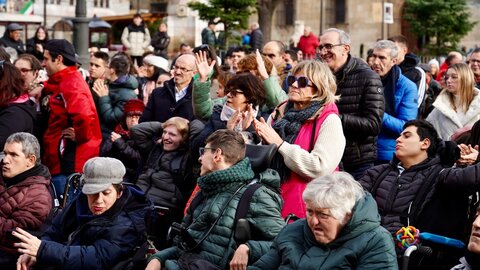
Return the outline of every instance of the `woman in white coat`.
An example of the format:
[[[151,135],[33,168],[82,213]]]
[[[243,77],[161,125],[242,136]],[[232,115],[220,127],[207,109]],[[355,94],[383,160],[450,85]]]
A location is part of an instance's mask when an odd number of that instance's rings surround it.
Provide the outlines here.
[[[460,130],[468,130],[476,121],[480,119],[480,90],[475,87],[474,74],[466,64],[462,63],[458,63],[449,67],[444,77],[446,87],[439,95],[433,104],[434,109],[428,116],[426,120],[433,124],[442,140],[450,140],[453,134]]]

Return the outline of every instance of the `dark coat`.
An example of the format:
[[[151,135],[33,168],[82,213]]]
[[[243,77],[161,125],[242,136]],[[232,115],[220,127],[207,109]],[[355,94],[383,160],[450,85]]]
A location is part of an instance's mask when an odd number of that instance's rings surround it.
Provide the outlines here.
[[[2,38],[0,38],[0,46],[6,47],[10,47],[16,50],[16,51],[18,55],[26,53],[25,52],[25,47],[23,41],[20,39],[17,41],[12,40],[9,36],[10,32],[11,31],[5,30],[4,34]]]
[[[399,161],[393,161],[389,164],[378,165],[368,170],[359,181],[365,189],[371,192],[377,203],[382,219],[382,226],[386,227],[393,235],[400,227],[407,226],[409,219],[409,224],[419,229],[423,232],[429,232],[461,240],[465,239],[464,229],[470,226],[467,222],[469,203],[469,196],[480,189],[480,163],[464,168],[446,168],[441,163],[439,158],[430,158],[405,170],[401,174],[398,167]],[[376,181],[380,181],[377,190],[373,188]]]
[[[33,132],[34,124],[37,115],[35,105],[33,101],[29,100],[22,103],[11,103],[4,107],[0,108],[0,151],[3,151],[4,146],[5,142],[10,135],[17,132],[26,132],[31,133]]]
[[[170,38],[166,32],[157,32],[152,38],[151,40],[151,44],[154,48],[154,54],[165,58],[168,59],[168,52],[167,50],[170,42]]]
[[[134,252],[135,248],[145,243],[144,233],[145,229],[145,217],[149,213],[150,203],[141,191],[132,186],[125,186],[122,195],[108,211],[98,216],[93,216],[88,209],[87,197],[82,193],[55,218],[52,225],[47,231],[41,242],[38,252],[36,266],[52,269],[111,269],[119,262],[130,259]]]
[[[337,104],[346,140],[346,146],[342,160],[344,166],[347,171],[351,167],[366,163],[374,162],[377,157],[376,147],[378,134],[380,133],[383,114],[385,109],[382,83],[378,74],[371,70],[369,66],[361,59],[350,56],[345,65],[338,71],[335,74],[337,82],[337,90],[336,94],[340,96],[340,100]]]
[[[42,45],[43,48],[45,48],[46,40],[39,40],[34,37],[27,40],[27,53],[34,55],[39,61],[43,61],[44,57],[43,56],[43,52],[38,51],[36,47],[36,44],[38,44]]]
[[[165,86],[154,89],[150,97],[143,113],[140,119],[140,122],[156,121],[163,122],[174,116],[182,117],[188,120],[194,120],[194,115],[192,103],[192,87],[193,79],[189,84],[186,95],[177,102],[175,96],[175,92],[176,94],[174,79],[172,79],[164,83]]]
[[[385,229],[381,227],[375,202],[369,194],[364,198],[358,201],[354,209],[352,217],[339,234],[331,243],[324,245],[317,242],[305,219],[299,220],[287,226],[280,232],[267,253],[263,256],[252,266],[247,269],[258,270],[314,269],[398,269],[394,248],[393,239]]]
[[[109,139],[105,139],[102,143],[101,148],[101,156],[111,157],[115,158],[119,160],[124,164],[126,169],[126,173],[123,179],[126,182],[132,183],[136,183],[138,176],[141,164],[141,156],[133,141],[129,135],[123,135],[122,133],[122,137],[113,142]]]
[[[257,49],[261,50],[263,47],[263,34],[259,27],[258,29],[253,30],[251,34],[250,41],[250,45],[253,51],[254,51]]]

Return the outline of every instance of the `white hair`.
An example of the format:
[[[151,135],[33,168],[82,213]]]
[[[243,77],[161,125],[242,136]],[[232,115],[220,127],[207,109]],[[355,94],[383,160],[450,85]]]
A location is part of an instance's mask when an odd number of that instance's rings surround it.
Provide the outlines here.
[[[379,40],[381,41],[377,41],[374,46],[374,49],[382,49],[380,50],[390,49],[390,57],[392,58],[396,58],[398,55],[398,48],[395,43],[389,40]]]
[[[338,34],[339,36],[339,41],[341,44],[350,45],[351,43],[351,39],[349,35],[344,31],[340,29],[336,28],[329,28],[323,32],[324,34],[328,32],[334,32]]]
[[[332,216],[343,224],[344,224],[344,219],[347,214],[350,214],[357,201],[365,197],[365,192],[360,184],[349,174],[345,172],[338,172],[314,179],[307,185],[303,193],[303,199],[305,203],[313,204],[315,208],[324,208],[329,209]]]

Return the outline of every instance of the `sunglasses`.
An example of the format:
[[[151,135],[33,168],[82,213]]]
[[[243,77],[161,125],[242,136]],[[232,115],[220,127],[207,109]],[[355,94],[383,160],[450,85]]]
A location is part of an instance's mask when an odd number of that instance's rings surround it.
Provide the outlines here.
[[[287,78],[287,82],[288,86],[292,86],[293,84],[293,83],[297,82],[298,88],[304,88],[308,86],[313,87],[308,78],[304,76],[300,76],[296,77],[292,75],[288,75]]]
[[[33,69],[22,68],[18,69],[22,72],[20,73],[26,73],[32,71]]]

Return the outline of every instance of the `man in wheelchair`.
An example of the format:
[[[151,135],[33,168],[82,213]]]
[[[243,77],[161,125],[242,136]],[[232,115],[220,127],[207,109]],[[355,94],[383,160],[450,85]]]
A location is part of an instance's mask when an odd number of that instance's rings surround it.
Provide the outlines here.
[[[368,170],[359,181],[366,190],[370,191],[377,203],[381,219],[381,224],[394,235],[401,228],[410,225],[416,227],[422,232],[427,232],[464,241],[468,238],[470,200],[470,196],[476,193],[480,187],[480,163],[463,168],[454,167],[445,160],[457,160],[459,156],[456,145],[448,147],[449,142],[440,148],[442,142],[433,126],[428,122],[421,120],[413,120],[406,123],[400,136],[396,141],[396,150],[395,155],[390,163],[376,166]],[[449,269],[456,263],[463,253],[463,250],[442,246],[422,241],[423,244],[432,246],[433,256],[422,258],[422,263],[416,263],[413,255],[409,266],[414,265],[412,269]],[[397,250],[399,256],[401,251]]]
[[[81,194],[74,199],[54,220],[52,225],[41,240],[18,227],[12,234],[21,242],[15,244],[21,254],[16,265],[26,269],[34,265],[42,269],[133,269],[133,255],[146,241],[144,236],[146,216],[151,208],[151,203],[146,198],[142,191],[132,186],[122,184],[122,180],[126,170],[123,164],[117,159],[102,157],[97,157],[88,160],[84,166],[84,183]]]

